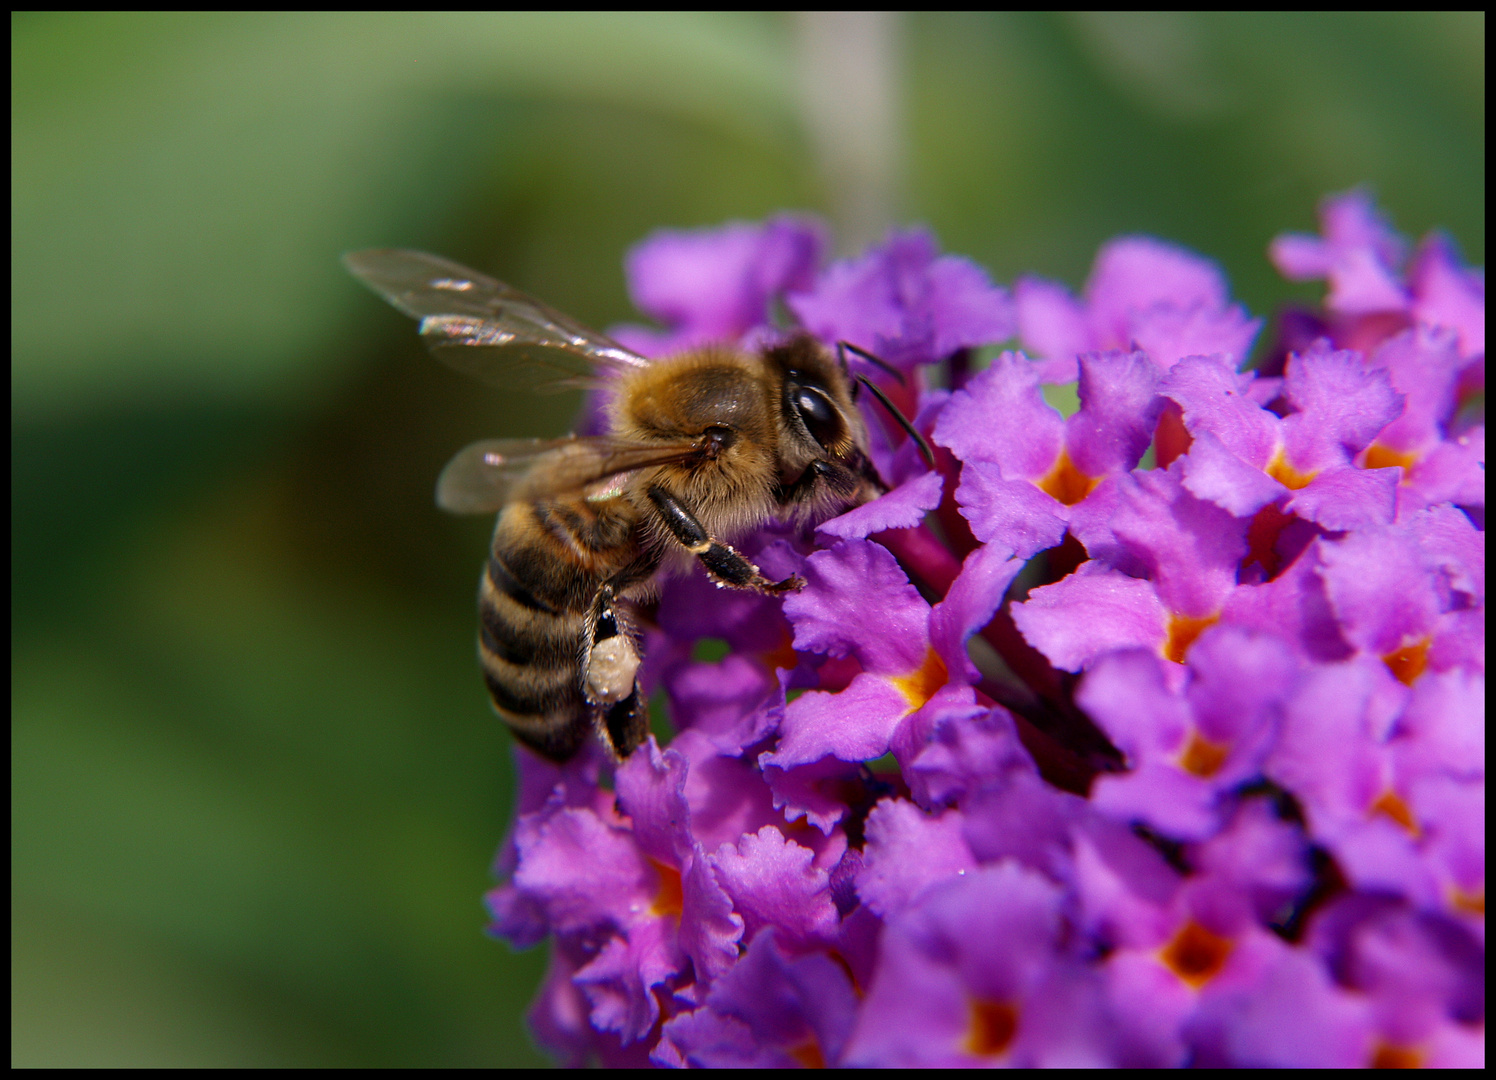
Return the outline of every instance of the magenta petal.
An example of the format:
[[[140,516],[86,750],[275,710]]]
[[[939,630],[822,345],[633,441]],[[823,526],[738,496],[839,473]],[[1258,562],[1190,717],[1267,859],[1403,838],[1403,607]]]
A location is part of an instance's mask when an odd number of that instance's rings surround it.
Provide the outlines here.
[[[1401,311],[1407,307],[1408,298],[1394,275],[1367,249],[1358,248],[1344,251],[1339,254],[1330,273],[1330,290],[1325,302],[1327,309],[1343,315],[1358,315],[1384,311]]]
[[[526,949],[544,940],[551,929],[541,898],[524,893],[512,885],[503,885],[484,894],[484,903],[491,919],[486,931],[493,936],[505,939],[516,949]]]
[[[715,740],[695,730],[679,733],[670,748],[679,751],[691,762],[684,790],[689,807],[691,836],[710,850],[725,842],[779,819],[773,808],[771,794],[753,760],[737,756],[742,747],[732,746],[725,751],[718,748]]]
[[[1195,1065],[1210,1068],[1364,1068],[1375,1039],[1366,999],[1336,986],[1319,961],[1264,934],[1262,943],[1271,945],[1272,961],[1260,964],[1264,971],[1249,982],[1239,982],[1203,999],[1188,1024],[1188,1036],[1195,1048]]]
[[[1459,510],[1448,506],[1440,506],[1413,515],[1403,523],[1417,541],[1429,564],[1438,568],[1449,592],[1466,596],[1473,606],[1484,607],[1484,574],[1485,532],[1476,529],[1468,516]]]
[[[992,462],[978,461],[963,465],[955,497],[961,513],[971,524],[973,535],[989,546],[1026,558],[1060,543],[1065,533],[1065,507],[1026,479],[1003,479],[1001,467]]]
[[[551,814],[527,816],[517,824],[514,837],[520,860],[512,881],[516,887],[541,903],[554,930],[561,932],[592,929],[605,925],[623,926],[631,922],[639,900],[650,898],[655,890],[655,874],[634,842],[631,831],[605,823],[590,809],[564,809]]]
[[[1248,464],[1229,451],[1212,431],[1202,427],[1195,432],[1189,452],[1183,460],[1183,486],[1195,497],[1219,506],[1237,517],[1248,517],[1287,493],[1287,489],[1258,468]]]
[[[885,678],[864,671],[839,693],[808,691],[787,706],[777,749],[762,758],[763,764],[785,768],[815,761],[827,755],[851,762],[877,759],[888,751],[890,739],[900,720],[911,712],[915,704]]]
[[[663,586],[658,616],[660,626],[674,642],[690,642],[703,637],[723,638],[739,653],[768,652],[780,647],[788,627],[780,615],[780,603],[778,599],[744,591],[716,588],[707,574],[695,573],[667,579]],[[772,543],[753,557],[766,573],[779,579],[800,571],[800,556],[785,560],[786,545]]]
[[[1182,357],[1200,355],[1217,355],[1233,365],[1239,365],[1248,358],[1263,320],[1249,318],[1241,305],[1218,308],[1197,304],[1188,308],[1158,306],[1133,317],[1129,342],[1145,352],[1161,371],[1166,371]]]
[[[1356,248],[1368,250],[1381,263],[1391,269],[1397,269],[1405,254],[1406,244],[1378,209],[1371,193],[1362,187],[1330,196],[1322,200],[1318,209],[1322,232],[1328,242],[1338,251]]]
[[[1066,421],[1066,447],[1072,461],[1082,473],[1093,478],[1134,468],[1148,447],[1158,415],[1164,403],[1155,393],[1160,374],[1145,352],[1114,352],[1090,353],[1081,356],[1078,392],[1082,408]]]
[[[1404,397],[1393,389],[1387,371],[1368,367],[1359,353],[1348,351],[1331,351],[1322,339],[1303,354],[1291,356],[1286,369],[1284,395],[1297,411],[1283,421],[1284,442],[1290,463],[1302,471],[1312,471],[1344,462],[1371,444],[1379,432],[1402,413]]]
[[[645,1036],[659,1018],[659,1004],[652,990],[680,971],[680,959],[672,942],[665,941],[665,919],[640,920],[631,926],[629,935],[612,937],[593,960],[576,973],[573,981],[586,995],[592,1007],[591,1020],[599,1030],[617,1032],[622,1043],[626,1045]]]
[[[1435,671],[1462,670],[1483,673],[1485,669],[1485,612],[1482,608],[1446,612],[1439,618],[1428,660],[1430,668]]]
[[[861,539],[871,534],[889,529],[911,528],[920,524],[927,512],[939,506],[942,495],[943,477],[937,472],[925,472],[873,501],[819,525],[817,532],[839,539]]]
[[[1155,652],[1128,648],[1103,657],[1086,675],[1077,691],[1076,701],[1132,764],[1173,755],[1183,748],[1192,726],[1191,713],[1185,701],[1170,690],[1165,677],[1164,662]]]
[[[681,730],[692,729],[718,737],[731,738],[743,721],[774,693],[776,680],[773,673],[766,670],[764,665],[741,654],[730,654],[717,663],[686,663],[672,669],[663,679],[670,702],[672,722]]]
[[[1223,273],[1215,263],[1177,246],[1148,237],[1134,236],[1109,241],[1099,252],[1085,288],[1093,332],[1099,336],[1098,344],[1105,349],[1129,346],[1133,317],[1160,304],[1187,310],[1198,305],[1214,311],[1225,307],[1229,299]]]
[[[1353,315],[1406,308],[1407,298],[1394,275],[1402,259],[1404,244],[1379,214],[1369,193],[1359,189],[1326,198],[1320,206],[1322,240],[1297,234],[1284,234],[1274,241],[1269,251],[1276,266],[1290,280],[1329,278],[1330,288],[1327,307],[1342,314]]]
[[[1291,643],[1301,656],[1320,662],[1334,662],[1346,659],[1354,652],[1342,636],[1320,574],[1319,552],[1322,541],[1316,540],[1279,576],[1265,584],[1239,586],[1228,599],[1222,613],[1222,622],[1277,635]]]
[[[805,327],[825,341],[847,340],[902,368],[940,360],[956,349],[1001,341],[1011,336],[1013,327],[1012,303],[1005,290],[993,286],[979,266],[952,256],[938,256],[934,238],[922,229],[891,233],[885,242],[860,258],[835,264],[819,277],[813,289],[788,296],[785,303]]]
[[[696,843],[682,878],[682,910],[679,939],[681,949],[691,960],[698,979],[708,982],[724,975],[738,958],[738,944],[743,937],[744,925],[742,917],[733,911],[732,901],[717,879],[714,869],[701,844]]]
[[[1214,880],[1230,891],[1247,894],[1258,920],[1268,923],[1312,883],[1309,844],[1300,827],[1277,816],[1268,798],[1252,797],[1240,801],[1227,827],[1207,842],[1197,845],[1187,853],[1188,862],[1201,876]]]
[[[1214,786],[1172,765],[1159,762],[1145,764],[1125,774],[1099,776],[1093,786],[1091,801],[1095,807],[1124,822],[1143,822],[1164,835],[1181,840],[1201,840],[1213,835],[1221,825],[1217,805],[1218,793]]]
[[[828,940],[836,934],[837,914],[830,897],[828,874],[813,865],[814,851],[786,839],[776,827],[766,826],[757,833],[744,836],[735,847],[725,844],[711,856],[717,875],[745,923],[744,939],[751,941],[764,926],[775,926],[779,941],[790,947],[802,947],[816,940]]]
[[[1208,741],[1232,746],[1230,759],[1213,778],[1218,783],[1233,783],[1242,769],[1255,774],[1258,762],[1241,760],[1250,742],[1260,744],[1277,724],[1280,709],[1299,677],[1299,664],[1288,646],[1274,635],[1254,633],[1232,625],[1218,625],[1204,632],[1191,649],[1187,661],[1192,674],[1185,694],[1191,705],[1197,729]]]
[[[975,1064],[979,1059],[962,1052],[961,1045],[969,1024],[970,1001],[1012,1002],[1027,1014],[1030,995],[1041,992],[1045,973],[1060,960],[1053,948],[1061,925],[1061,890],[1037,874],[1011,862],[981,868],[933,886],[885,929],[879,968],[846,1052],[848,1064],[883,1067]]]
[[[534,1001],[527,1012],[529,1026],[537,1043],[563,1067],[581,1068],[586,1065],[594,1047],[595,1033],[589,1024],[587,1003],[573,980],[575,969],[562,949],[551,949],[546,973]]]
[[[1435,908],[1440,904],[1440,891],[1433,867],[1423,858],[1404,829],[1383,815],[1376,815],[1357,821],[1336,822],[1333,828],[1317,829],[1315,836],[1329,849],[1349,883],[1357,889],[1384,892],[1405,896],[1420,906]]]
[[[663,1040],[679,1057],[678,1065],[705,1068],[793,1068],[807,1047],[814,1047],[827,1064],[835,1064],[854,1021],[858,1002],[853,986],[842,966],[824,954],[787,957],[772,930],[757,937],[728,976],[712,989],[702,1008],[669,1021],[662,1032]],[[672,1063],[668,1054],[656,1056],[657,1063]]]
[[[1328,596],[1348,640],[1376,656],[1387,655],[1431,633],[1439,610],[1437,594],[1416,543],[1400,529],[1388,527],[1354,532],[1338,541],[1321,544],[1320,553]]]
[[[1452,329],[1458,334],[1459,350],[1462,358],[1484,354],[1485,288],[1483,272],[1464,268],[1451,240],[1435,232],[1426,239],[1415,256],[1410,276],[1414,299],[1413,310],[1419,322],[1427,325]]]
[[[627,759],[615,772],[615,789],[621,810],[632,819],[635,840],[643,852],[656,861],[674,866],[682,865],[689,853],[691,844],[689,814],[684,794],[687,770],[686,760],[677,750],[660,751],[652,735],[646,744]]]
[[[1404,471],[1399,467],[1364,470],[1347,466],[1329,468],[1320,473],[1308,486],[1293,493],[1285,506],[1288,511],[1333,531],[1341,531],[1391,523],[1394,515],[1397,487]]]
[[[1329,274],[1333,261],[1333,254],[1329,246],[1320,237],[1309,234],[1289,232],[1280,234],[1269,244],[1269,259],[1278,270],[1288,281],[1302,281],[1322,279]]]
[[[1183,465],[1178,462],[1168,470],[1141,471],[1116,477],[1116,502],[1108,523],[1119,544],[1146,567],[1161,600],[1172,613],[1196,617],[1214,615],[1236,584],[1237,567],[1246,550],[1247,522],[1210,503],[1195,498],[1183,486]]]
[[[1041,381],[1048,383],[1072,383],[1077,378],[1076,356],[1093,348],[1084,309],[1063,284],[1036,277],[1022,277],[1016,283],[1014,289],[1019,338],[1024,350],[1044,361]]]
[[[794,626],[796,649],[840,657],[852,652],[869,672],[903,675],[918,669],[925,657],[929,608],[886,547],[864,540],[847,540],[828,551],[816,552],[806,561],[803,572],[808,587],[784,600],[784,612]]]
[[[1441,503],[1452,503],[1459,506],[1480,507],[1485,506],[1485,429],[1482,425],[1464,431],[1457,436],[1436,445],[1411,469],[1411,481],[1400,490],[1400,514],[1405,504],[1411,513]]]
[[[1013,619],[1026,640],[1060,670],[1079,671],[1090,665],[1098,656],[1113,649],[1138,646],[1157,651],[1165,642],[1167,613],[1150,583],[1087,563],[1081,570],[1054,584],[1033,590],[1025,602],[1011,607]]]
[[[789,1068],[793,1060],[783,1050],[765,1044],[747,1024],[735,1017],[720,1014],[704,1006],[675,1016],[663,1024],[660,1041],[651,1053],[650,1062],[660,1068],[716,1067],[729,1068]]]
[[[1359,660],[1346,663],[1308,667],[1287,704],[1280,734],[1263,770],[1267,776],[1293,793],[1303,805],[1312,835],[1325,840],[1343,831],[1346,823],[1364,822],[1367,809],[1382,792],[1387,756],[1375,737],[1376,718],[1396,683],[1378,660]]]
[[[1249,465],[1263,470],[1267,467],[1278,444],[1278,418],[1258,405],[1248,392],[1253,380],[1250,373],[1238,373],[1223,358],[1199,356],[1186,358],[1175,365],[1160,383],[1159,392],[1175,401],[1182,409],[1187,429],[1194,435],[1207,430],[1236,456]]]
[[[929,621],[930,641],[952,676],[964,674],[966,683],[976,683],[979,677],[966,651],[967,640],[991,620],[1002,601],[1007,588],[1022,569],[1027,555],[1021,554],[1010,558],[1002,547],[990,544],[978,548],[965,558],[961,572],[948,590],[945,598],[932,610]]]
[[[1019,353],[1004,352],[962,389],[953,393],[935,425],[934,442],[947,447],[962,461],[996,461],[1007,479],[1036,479],[1049,472],[1063,447],[1065,426],[1058,412],[1044,400],[1039,390],[1037,367]]]
[[[935,816],[902,799],[883,799],[870,811],[865,827],[866,840],[862,868],[857,879],[858,897],[885,920],[904,909],[928,885],[974,870],[978,865],[963,837],[963,821],[958,811],[951,810]]]
[[[1413,684],[1411,701],[1398,722],[1400,737],[1399,771],[1406,774],[1441,773],[1464,780],[1483,780],[1485,769],[1485,677],[1470,672],[1454,670],[1443,672],[1427,672]]]
[[[801,819],[828,836],[850,810],[843,798],[848,784],[859,775],[858,765],[829,756],[803,764],[781,767],[768,760],[768,755],[761,755],[759,760],[764,780],[772,792],[774,806],[782,810],[785,821],[795,822]]]
[[[985,271],[975,263],[956,256],[946,255],[937,259],[926,272],[927,301],[934,327],[934,353],[937,358],[945,358],[958,349],[1003,342],[1015,335],[1016,322],[1012,299],[1006,290],[993,285]]]
[[[961,680],[956,679],[939,688],[927,701],[898,724],[890,739],[890,749],[902,770],[906,770],[925,748],[935,730],[946,717],[954,715],[969,715],[976,702],[975,691]],[[920,798],[912,786],[910,791]]]
[[[1477,896],[1484,890],[1486,871],[1484,818],[1485,806],[1485,778],[1461,780],[1450,776],[1427,776],[1413,783],[1410,792],[1427,838],[1420,856],[1433,875],[1444,884],[1442,899],[1447,906],[1453,898],[1453,890],[1458,889],[1467,896]],[[1467,909],[1462,914],[1473,921],[1479,915]]]
[[[822,228],[808,220],[782,216],[761,226],[737,221],[719,229],[693,231],[661,230],[632,249],[625,263],[634,306],[669,326],[682,328],[703,339],[736,339],[756,325],[767,322],[769,298],[787,289],[806,286],[812,276],[823,241]]]
[[[904,330],[904,312],[899,300],[892,264],[894,258],[879,248],[858,259],[835,262],[820,274],[812,289],[793,293],[787,297],[786,304],[805,328],[824,341],[845,340],[876,353],[889,344],[900,340]],[[928,249],[911,253],[927,261],[933,256],[934,242],[924,235],[918,242]]]
[[[1420,326],[1389,338],[1380,345],[1370,360],[1371,366],[1386,370],[1396,391],[1405,396],[1404,412],[1382,429],[1375,439],[1381,445],[1398,451],[1418,451],[1440,441],[1456,407],[1456,388],[1462,361],[1457,349],[1457,338],[1452,330],[1438,330]]]
[[[989,784],[1013,771],[1034,772],[1034,762],[1019,740],[1014,720],[1009,712],[1001,707],[985,708],[973,705],[963,708],[952,708],[938,720],[928,739],[904,772],[915,800],[926,807],[937,807],[954,801],[983,785]]]

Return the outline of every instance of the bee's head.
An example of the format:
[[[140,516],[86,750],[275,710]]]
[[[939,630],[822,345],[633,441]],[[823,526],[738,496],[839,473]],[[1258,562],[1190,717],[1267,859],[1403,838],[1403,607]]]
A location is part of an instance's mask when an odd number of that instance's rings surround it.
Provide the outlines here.
[[[765,353],[780,380],[779,422],[781,454],[787,464],[798,468],[815,459],[850,465],[867,450],[867,432],[854,402],[851,381],[818,343],[807,335],[798,335]]]
[[[818,517],[850,504],[866,501],[883,490],[869,462],[867,429],[854,401],[854,384],[843,366],[835,362],[821,345],[807,335],[798,335],[765,353],[779,381],[778,448],[782,484],[795,493],[795,501],[810,504],[825,503],[815,512]]]

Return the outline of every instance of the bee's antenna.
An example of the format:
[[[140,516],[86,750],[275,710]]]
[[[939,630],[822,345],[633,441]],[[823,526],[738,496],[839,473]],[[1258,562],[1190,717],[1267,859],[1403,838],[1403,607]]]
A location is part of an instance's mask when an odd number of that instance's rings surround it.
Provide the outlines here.
[[[895,367],[878,357],[846,341],[840,341],[837,345],[839,358],[845,371],[847,366],[844,351],[849,351],[874,365],[896,379],[901,386],[905,385],[904,375]]]
[[[856,380],[866,386],[897,422],[902,429],[915,441],[923,457],[932,469],[936,467],[933,452],[925,439],[914,426],[893,404],[885,394],[863,375],[857,375]]]

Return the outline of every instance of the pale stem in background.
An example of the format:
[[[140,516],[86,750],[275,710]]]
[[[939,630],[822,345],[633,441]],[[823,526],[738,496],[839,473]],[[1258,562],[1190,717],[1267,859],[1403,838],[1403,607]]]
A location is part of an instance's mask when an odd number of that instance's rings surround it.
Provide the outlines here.
[[[882,237],[893,221],[899,204],[904,143],[902,128],[902,16],[894,12],[798,12],[794,19],[799,98],[806,128],[831,197],[831,210],[839,254],[858,251]]]

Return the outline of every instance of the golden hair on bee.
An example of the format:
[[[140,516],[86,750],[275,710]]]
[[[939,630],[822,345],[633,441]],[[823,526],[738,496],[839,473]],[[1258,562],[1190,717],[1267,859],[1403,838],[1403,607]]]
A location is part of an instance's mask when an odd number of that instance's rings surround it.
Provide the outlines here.
[[[438,481],[438,504],[451,511],[499,513],[479,591],[479,659],[495,710],[520,740],[552,760],[565,761],[595,732],[617,758],[627,757],[647,736],[646,701],[636,678],[642,655],[635,605],[655,591],[659,577],[701,566],[718,586],[776,595],[804,587],[799,577],[772,582],[730,545],[774,517],[807,527],[875,497],[884,490],[869,461],[867,429],[855,402],[857,389],[840,348],[835,356],[804,332],[757,351],[717,344],[652,362],[513,288],[449,261],[417,252],[378,249],[344,256],[349,270],[397,308],[421,321],[420,333],[435,354],[455,368],[507,388],[524,372],[533,383],[536,371],[563,386],[604,386],[610,393],[607,435],[546,440],[483,440],[457,453]]]

